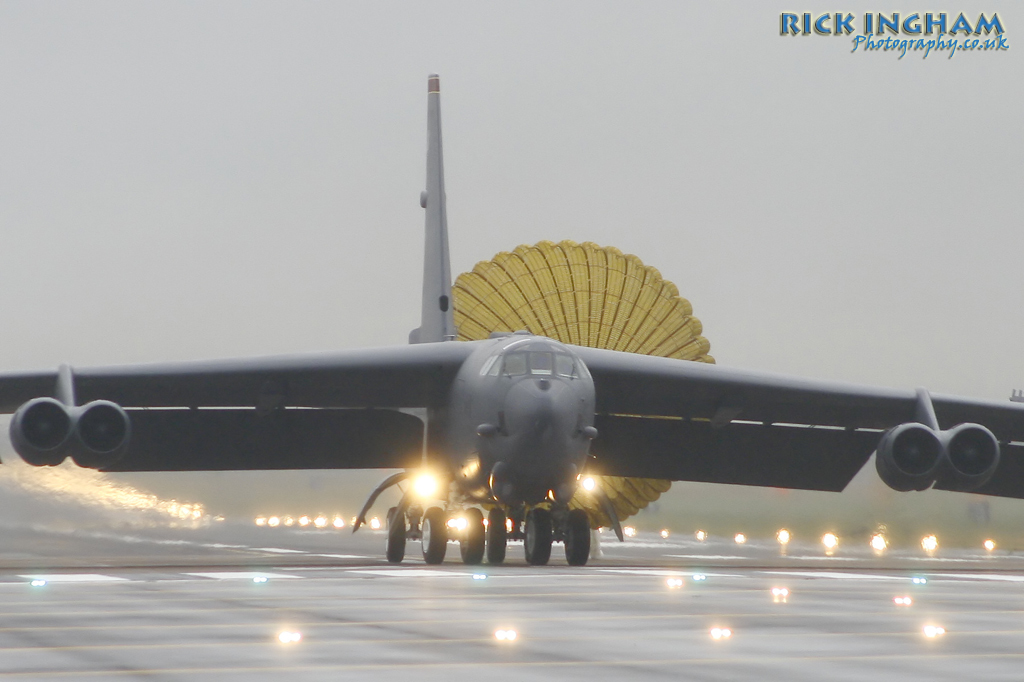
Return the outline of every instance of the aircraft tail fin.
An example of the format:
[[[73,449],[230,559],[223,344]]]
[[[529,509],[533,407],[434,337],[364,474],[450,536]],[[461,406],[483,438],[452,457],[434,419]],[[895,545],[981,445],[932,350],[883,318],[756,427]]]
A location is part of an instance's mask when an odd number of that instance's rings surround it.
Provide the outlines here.
[[[421,343],[454,340],[456,336],[452,304],[451,279],[443,166],[440,107],[439,78],[435,73],[428,77],[428,135],[426,177],[426,190],[420,194],[420,202],[425,211],[425,240],[421,326],[410,333],[409,343]]]

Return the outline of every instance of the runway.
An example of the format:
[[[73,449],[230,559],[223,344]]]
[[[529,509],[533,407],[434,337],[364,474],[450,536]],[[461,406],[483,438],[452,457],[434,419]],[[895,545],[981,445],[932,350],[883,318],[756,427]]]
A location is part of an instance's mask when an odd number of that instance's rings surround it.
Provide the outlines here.
[[[1019,679],[1024,657],[1024,556],[970,552],[879,557],[852,549],[827,557],[815,546],[793,543],[782,557],[778,545],[640,535],[621,545],[603,542],[604,556],[581,569],[567,566],[558,546],[548,567],[528,567],[514,544],[505,566],[462,566],[454,543],[444,565],[428,567],[414,556],[396,567],[381,560],[383,534],[222,527],[209,529],[64,534],[5,528],[0,579],[0,669],[5,679],[398,679],[669,679],[708,680]],[[895,597],[912,599],[911,605],[895,604]]]

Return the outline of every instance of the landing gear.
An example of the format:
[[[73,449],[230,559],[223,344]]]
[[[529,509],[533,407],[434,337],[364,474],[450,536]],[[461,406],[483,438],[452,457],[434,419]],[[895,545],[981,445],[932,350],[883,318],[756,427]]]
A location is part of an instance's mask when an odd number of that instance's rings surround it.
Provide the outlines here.
[[[460,552],[464,563],[468,565],[480,564],[483,559],[485,547],[485,529],[482,512],[474,507],[465,511],[464,517],[467,523],[464,534],[460,539]]]
[[[407,529],[404,513],[398,513],[398,507],[391,507],[388,512],[387,523],[386,558],[391,563],[400,563],[404,559]]]
[[[492,507],[488,514],[486,548],[487,560],[489,564],[500,564],[504,562],[506,556],[507,540],[506,514],[500,507]]]
[[[585,511],[581,509],[572,509],[566,516],[564,532],[564,539],[565,553],[568,564],[574,566],[584,566],[589,558],[591,537],[589,520]]]
[[[528,512],[525,523],[525,535],[524,544],[527,564],[535,565],[546,565],[550,559],[553,530],[550,510],[540,508],[534,508]]]
[[[421,543],[424,560],[427,564],[439,564],[443,562],[445,556],[447,544],[447,536],[446,515],[442,509],[437,507],[432,507],[426,510],[422,520]]]

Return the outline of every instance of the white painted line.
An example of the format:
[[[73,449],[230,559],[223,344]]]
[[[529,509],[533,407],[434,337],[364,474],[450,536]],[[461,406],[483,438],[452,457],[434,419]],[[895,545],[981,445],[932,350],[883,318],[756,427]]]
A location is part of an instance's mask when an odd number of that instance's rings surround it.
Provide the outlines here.
[[[674,558],[695,559],[712,560],[734,560],[749,559],[753,557],[747,556],[725,555],[695,554],[667,554],[663,556]]]
[[[684,577],[690,577],[695,571],[691,569],[626,569],[598,568],[597,570],[608,573],[622,574],[641,575]],[[710,577],[728,577],[732,578],[745,577],[741,574],[712,573],[700,571],[701,574]]]
[[[19,577],[31,580],[44,580],[49,583],[62,582],[102,582],[127,581],[127,578],[98,574],[51,574],[47,575],[37,574],[31,575],[19,575]]]
[[[221,580],[251,580],[258,577],[278,579],[301,579],[303,576],[276,573],[258,572],[203,572],[185,573],[185,575]]]
[[[259,547],[261,548],[250,548],[254,551],[259,551],[271,553],[286,554],[291,554],[295,553],[300,554],[305,554],[306,552],[298,550],[279,548]]]
[[[310,556],[330,558],[347,559],[368,559],[369,557],[361,555],[334,554],[311,554]]]
[[[932,576],[963,580],[984,580],[995,581],[1018,582],[1024,582],[1024,576],[992,574],[928,574]]]
[[[352,573],[392,577],[464,577],[473,575],[473,573],[457,571],[451,571],[428,569],[381,569],[377,570],[367,569],[356,569],[348,570],[347,573]]]
[[[799,577],[843,579],[878,580],[901,581],[908,581],[911,579],[907,576],[883,575],[841,572],[809,571],[763,571],[764,574],[777,575],[787,575]]]

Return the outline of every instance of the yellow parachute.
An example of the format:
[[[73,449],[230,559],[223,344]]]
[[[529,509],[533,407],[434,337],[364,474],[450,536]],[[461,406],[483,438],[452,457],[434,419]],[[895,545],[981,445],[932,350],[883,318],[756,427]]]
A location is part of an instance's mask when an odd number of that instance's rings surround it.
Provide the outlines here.
[[[643,264],[635,255],[625,255],[615,247],[602,247],[590,242],[578,244],[569,240],[556,243],[543,241],[531,246],[523,245],[476,264],[472,271],[458,276],[453,287],[454,317],[461,341],[486,339],[491,332],[525,330],[570,344],[713,363],[708,340],[701,335],[702,325],[692,314],[692,307],[673,283],[663,279],[657,269]],[[669,480],[595,476],[622,520],[638,512],[670,488]],[[610,526],[610,521],[590,495],[580,489],[569,506],[586,509],[594,526]]]

